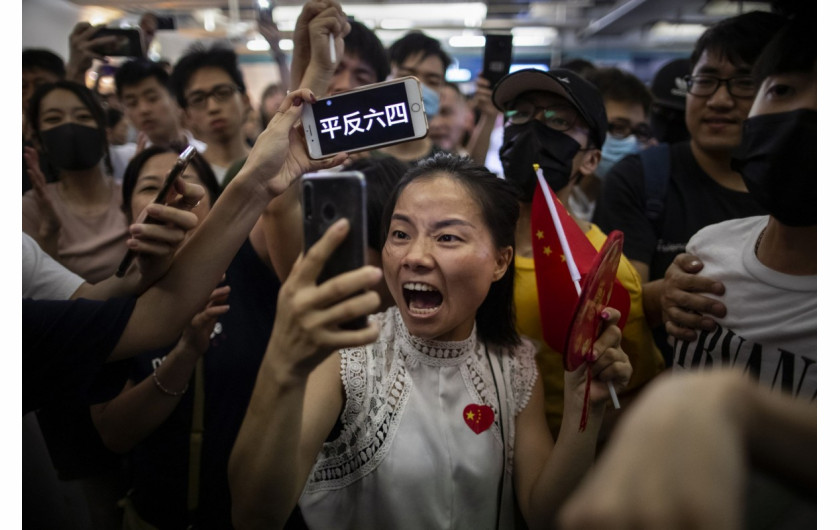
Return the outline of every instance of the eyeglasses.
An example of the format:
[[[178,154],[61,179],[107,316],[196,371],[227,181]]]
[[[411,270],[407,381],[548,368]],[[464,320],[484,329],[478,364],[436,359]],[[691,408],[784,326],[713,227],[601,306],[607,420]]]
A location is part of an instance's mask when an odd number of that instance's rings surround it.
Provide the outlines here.
[[[576,110],[571,107],[562,105],[554,105],[545,107],[535,105],[527,101],[515,101],[505,113],[506,120],[513,124],[524,124],[542,114],[543,119],[541,121],[550,128],[559,131],[566,131],[572,128],[578,120],[578,114]]]
[[[708,75],[699,75],[693,76],[689,75],[684,78],[687,84],[688,93],[696,96],[707,97],[713,95],[718,89],[721,82],[725,82],[730,95],[734,97],[751,98],[755,96],[758,87],[754,79],[749,76],[741,76],[724,79]]]
[[[212,96],[217,103],[221,103],[230,99],[239,89],[233,84],[224,84],[215,86],[210,92],[196,91],[187,96],[186,101],[188,107],[196,109],[206,109],[207,99]]]
[[[653,135],[652,128],[646,123],[642,122],[633,126],[627,121],[622,119],[614,121],[608,123],[608,132],[617,139],[624,139],[632,134],[640,141],[644,142],[649,140]]]

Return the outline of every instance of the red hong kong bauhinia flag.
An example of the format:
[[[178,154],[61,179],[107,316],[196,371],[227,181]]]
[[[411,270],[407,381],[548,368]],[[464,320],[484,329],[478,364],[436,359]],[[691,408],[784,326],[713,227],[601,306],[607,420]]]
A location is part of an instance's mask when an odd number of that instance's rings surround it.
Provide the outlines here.
[[[566,345],[566,339],[575,311],[579,295],[571,274],[559,235],[556,230],[542,186],[538,184],[533,195],[531,219],[533,251],[542,330],[545,342],[555,351],[564,352]],[[549,189],[550,198],[556,207],[557,216],[564,232],[575,264],[582,278],[588,273],[598,253],[576,222],[553,193]],[[618,326],[623,329],[630,307],[629,294],[616,278],[608,305],[620,311],[621,316]]]

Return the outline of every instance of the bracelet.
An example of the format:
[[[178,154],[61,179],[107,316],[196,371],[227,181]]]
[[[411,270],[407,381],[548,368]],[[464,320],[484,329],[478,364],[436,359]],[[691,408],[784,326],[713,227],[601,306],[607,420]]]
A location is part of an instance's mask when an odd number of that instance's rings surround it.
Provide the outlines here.
[[[163,393],[167,395],[172,396],[179,397],[184,395],[187,391],[189,387],[189,384],[186,385],[183,390],[179,392],[175,392],[168,389],[163,386],[159,380],[157,374],[157,367],[153,372],[153,379],[156,387]]]

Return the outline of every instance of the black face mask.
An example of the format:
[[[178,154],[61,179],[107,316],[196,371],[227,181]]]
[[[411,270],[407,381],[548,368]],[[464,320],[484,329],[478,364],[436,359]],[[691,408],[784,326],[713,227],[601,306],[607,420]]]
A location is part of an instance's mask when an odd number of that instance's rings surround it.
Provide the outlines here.
[[[504,129],[503,143],[499,152],[506,180],[514,184],[518,191],[520,201],[530,203],[537,184],[537,178],[532,164],[539,164],[548,185],[554,191],[564,188],[569,183],[574,157],[582,148],[581,144],[563,132],[554,130],[537,120],[532,120],[524,124],[509,124]]]
[[[742,175],[748,189],[757,202],[782,224],[789,226],[811,226],[817,224],[817,167],[817,152],[816,139],[817,115],[816,110],[801,109],[793,111],[751,117],[744,121],[742,143],[733,155],[731,166]]]
[[[74,123],[66,123],[45,131],[40,131],[40,139],[49,160],[60,169],[69,170],[80,170],[92,168],[101,160],[104,155],[102,133],[96,128],[81,125]]]

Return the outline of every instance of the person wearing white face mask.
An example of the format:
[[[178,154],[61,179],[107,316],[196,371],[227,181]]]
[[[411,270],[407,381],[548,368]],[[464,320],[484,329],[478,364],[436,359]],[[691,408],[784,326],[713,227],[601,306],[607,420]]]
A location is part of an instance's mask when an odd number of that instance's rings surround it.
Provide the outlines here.
[[[597,198],[600,193],[602,181],[614,164],[626,156],[637,153],[646,147],[656,144],[649,124],[652,96],[645,84],[633,74],[619,69],[610,67],[596,69],[587,73],[584,77],[597,87],[603,97],[608,123],[607,135],[601,150],[601,160],[594,174],[582,179],[573,190],[569,203],[573,212],[580,218],[591,220],[593,215]]]
[[[418,31],[412,31],[393,43],[389,49],[389,56],[391,64],[391,78],[413,76],[420,79],[423,101],[429,123],[438,112],[440,101],[439,91],[444,85],[446,70],[453,60],[442,48],[440,42]],[[424,138],[383,148],[378,150],[411,165],[442,150],[432,142],[430,135]]]

